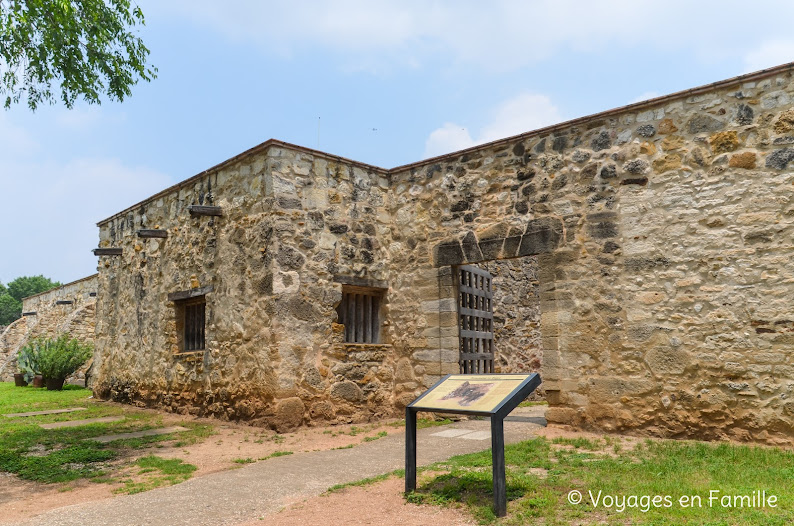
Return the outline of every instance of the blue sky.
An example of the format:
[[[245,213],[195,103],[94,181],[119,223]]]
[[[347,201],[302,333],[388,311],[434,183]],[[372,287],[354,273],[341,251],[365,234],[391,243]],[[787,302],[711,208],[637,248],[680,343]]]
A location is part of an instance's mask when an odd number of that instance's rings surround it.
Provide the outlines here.
[[[43,274],[66,283],[96,271],[96,259],[89,251],[98,245],[96,222],[140,200],[272,137],[388,168],[559,122],[794,60],[794,2],[591,1],[366,1],[138,0],[148,22],[141,32],[160,75],[152,82],[137,85],[128,101],[67,109],[59,105],[44,107],[32,114],[24,105],[0,112],[0,281],[5,283],[21,275]]]

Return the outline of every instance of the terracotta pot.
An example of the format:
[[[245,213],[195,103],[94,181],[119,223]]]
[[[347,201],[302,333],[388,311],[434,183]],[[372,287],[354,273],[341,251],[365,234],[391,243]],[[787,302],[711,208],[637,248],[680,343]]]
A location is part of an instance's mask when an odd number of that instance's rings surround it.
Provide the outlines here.
[[[45,381],[47,390],[58,390],[58,391],[62,390],[65,382],[65,378],[46,378]]]
[[[32,386],[38,388],[44,387],[44,379],[42,375],[35,375],[33,379]]]
[[[27,383],[24,378],[24,375],[20,373],[15,373],[14,376],[15,386],[18,387],[22,387],[27,386]]]

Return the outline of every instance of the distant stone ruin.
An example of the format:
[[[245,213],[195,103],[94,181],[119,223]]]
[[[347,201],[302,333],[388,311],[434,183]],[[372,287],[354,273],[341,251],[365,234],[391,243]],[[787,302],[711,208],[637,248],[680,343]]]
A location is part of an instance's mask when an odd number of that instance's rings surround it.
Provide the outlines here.
[[[13,381],[13,374],[18,372],[16,358],[20,349],[34,337],[46,337],[53,338],[65,333],[86,343],[93,343],[94,339],[96,319],[95,309],[97,285],[97,274],[90,276],[23,299],[23,316],[0,332],[0,381]],[[76,383],[84,382],[88,364],[67,380]]]

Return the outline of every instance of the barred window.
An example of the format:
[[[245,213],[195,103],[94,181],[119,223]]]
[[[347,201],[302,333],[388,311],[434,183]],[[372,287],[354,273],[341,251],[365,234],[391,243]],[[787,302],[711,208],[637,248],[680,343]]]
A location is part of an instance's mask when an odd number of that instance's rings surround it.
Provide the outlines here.
[[[187,351],[205,350],[205,317],[206,301],[204,296],[199,297],[181,302],[183,317],[182,351]]]
[[[381,325],[380,314],[381,302],[384,290],[360,287],[344,287],[343,292],[343,298],[337,310],[339,322],[345,326],[345,343],[380,343],[380,333]]]

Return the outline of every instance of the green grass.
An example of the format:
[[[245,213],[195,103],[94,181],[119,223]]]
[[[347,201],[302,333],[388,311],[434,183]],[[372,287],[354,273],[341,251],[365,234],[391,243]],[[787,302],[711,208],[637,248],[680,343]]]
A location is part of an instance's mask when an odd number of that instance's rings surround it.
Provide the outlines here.
[[[261,460],[266,460],[272,458],[276,458],[278,457],[291,455],[294,453],[291,451],[276,451],[265,457],[258,459]]]
[[[114,491],[118,493],[133,494],[163,486],[177,484],[190,478],[197,467],[191,464],[184,463],[181,459],[166,459],[152,455],[136,459],[134,465],[140,468],[137,473],[144,480],[136,481],[129,479],[124,481],[124,486]]]
[[[589,440],[591,439],[577,437],[573,439],[567,438],[556,438],[552,440],[552,444],[571,446],[576,449],[583,449],[591,451],[598,451],[602,449],[604,443],[600,440]]]
[[[369,442],[377,440],[384,437],[388,434],[385,430],[380,432],[376,435],[363,438],[363,442]]]
[[[12,382],[0,382],[0,414],[27,412],[75,407],[86,407],[87,398],[92,392],[76,386],[66,385],[62,391],[48,391],[42,388],[24,387],[16,388]],[[84,411],[78,414],[85,414]]]
[[[256,461],[255,460],[249,457],[245,458],[241,458],[233,459],[232,463],[233,462],[239,464],[246,464],[253,463]]]
[[[388,473],[355,481],[350,483],[338,484],[331,487],[325,492],[326,495],[337,492],[350,487],[355,487],[366,486],[383,481],[393,476],[404,477],[404,470],[400,469]]]
[[[81,478],[100,478],[107,475],[108,462],[123,456],[131,451],[156,446],[161,442],[173,440],[174,434],[115,441],[105,445],[85,439],[90,437],[162,427],[162,420],[155,412],[125,411],[124,407],[96,402],[89,399],[92,391],[68,385],[63,391],[51,391],[29,387],[15,387],[12,383],[2,382],[0,386],[0,414],[26,412],[73,407],[86,407],[84,411],[63,414],[8,418],[0,416],[0,471],[13,473],[25,479],[46,483],[66,482]],[[125,417],[124,421],[90,424],[77,427],[47,430],[40,428],[38,424],[121,415]],[[212,426],[184,423],[190,430],[175,435],[184,443],[198,441],[212,433]]]
[[[543,406],[547,406],[549,402],[545,401],[528,401],[524,400],[526,401],[521,402],[518,407],[524,407]]]
[[[621,447],[616,451],[614,441],[574,439],[549,441],[540,438],[506,447],[508,517],[497,519],[492,512],[492,488],[490,451],[456,457],[419,471],[443,472],[422,482],[417,491],[405,496],[409,502],[464,507],[481,523],[513,525],[534,523],[550,525],[578,524],[642,524],[665,525],[691,524],[730,525],[782,525],[794,523],[794,452],[772,448],[679,441],[648,441],[633,447]],[[720,495],[753,495],[752,491],[761,490],[777,496],[777,507],[724,508],[717,501],[708,506],[709,490],[718,490]],[[572,489],[581,492],[584,500],[578,505],[568,503],[567,496]],[[686,496],[700,496],[701,506],[682,506],[680,499]],[[670,507],[662,500],[658,508],[649,499],[656,495],[670,498]],[[602,501],[606,494],[619,499],[608,506]],[[597,497],[600,490],[601,498],[596,506],[589,496]],[[628,500],[620,504],[634,494],[637,501]],[[639,498],[648,495],[648,503]]]

